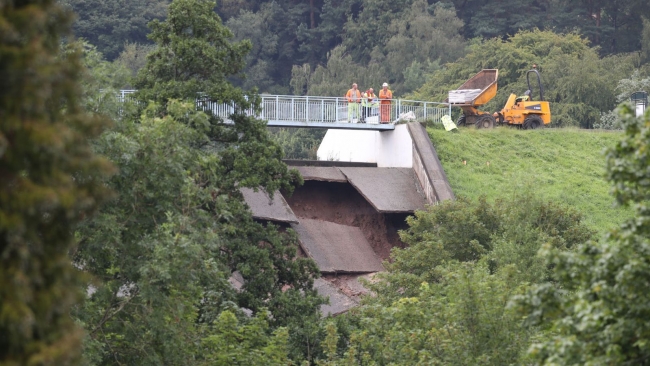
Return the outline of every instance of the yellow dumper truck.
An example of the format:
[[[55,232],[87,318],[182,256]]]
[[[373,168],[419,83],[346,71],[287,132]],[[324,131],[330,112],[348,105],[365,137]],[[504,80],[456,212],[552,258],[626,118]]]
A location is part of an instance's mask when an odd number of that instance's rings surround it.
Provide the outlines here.
[[[492,128],[498,124],[503,124],[519,126],[525,129],[532,129],[541,128],[551,123],[551,115],[549,102],[544,100],[540,73],[534,69],[526,72],[528,90],[522,95],[511,94],[502,110],[492,114],[478,110],[479,107],[487,103],[497,94],[498,69],[484,69],[461,85],[458,89],[449,92],[448,103],[461,108],[463,112],[456,123],[460,126],[473,124],[478,128]],[[539,97],[534,99],[530,81],[530,75],[536,76],[539,88]]]

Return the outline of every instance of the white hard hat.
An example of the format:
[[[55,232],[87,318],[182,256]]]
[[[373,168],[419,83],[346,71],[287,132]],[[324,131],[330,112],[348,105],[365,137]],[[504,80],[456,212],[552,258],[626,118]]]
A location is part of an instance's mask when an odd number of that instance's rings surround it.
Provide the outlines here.
[[[383,83],[382,87],[386,86],[387,88],[388,84],[387,83]]]

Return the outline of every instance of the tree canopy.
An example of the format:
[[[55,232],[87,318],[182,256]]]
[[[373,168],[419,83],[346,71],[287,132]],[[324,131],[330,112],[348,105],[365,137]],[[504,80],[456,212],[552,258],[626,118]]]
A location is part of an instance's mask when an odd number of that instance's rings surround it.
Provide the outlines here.
[[[73,47],[62,52],[61,39],[70,34],[71,14],[54,1],[7,1],[0,3],[0,109],[0,254],[0,365],[44,364],[53,365],[75,364],[79,357],[81,333],[69,316],[70,310],[82,297],[82,277],[67,256],[76,246],[74,230],[80,221],[88,218],[109,195],[101,180],[112,171],[111,164],[92,152],[88,139],[98,134],[107,121],[84,112],[80,82],[83,77],[79,49]]]
[[[646,114],[645,118],[634,118],[634,111],[626,105],[619,109],[623,116],[625,136],[607,155],[607,178],[613,185],[614,196],[620,205],[633,205],[635,217],[610,233],[606,240],[581,244],[575,252],[558,252],[546,246],[543,252],[548,264],[554,268],[552,277],[559,286],[543,285],[536,286],[519,298],[521,306],[528,315],[527,322],[547,328],[547,336],[535,342],[531,348],[531,355],[541,364],[648,364],[649,355],[647,346],[649,331],[645,321],[648,313],[648,303],[646,287],[649,271],[647,248],[648,244],[648,198],[646,146],[649,140],[648,123],[650,115]]]
[[[488,365],[525,364],[530,361],[526,352],[529,344],[541,334],[540,328],[524,324],[517,309],[509,305],[513,296],[523,294],[530,284],[549,284],[551,269],[536,253],[544,245],[565,252],[594,236],[582,221],[581,215],[565,206],[539,200],[529,193],[491,203],[482,198],[476,201],[461,199],[430,207],[408,219],[409,228],[401,233],[402,240],[409,245],[404,249],[394,248],[385,273],[378,274],[368,285],[376,295],[366,297],[363,304],[349,313],[344,321],[329,324],[325,343],[327,365],[406,364],[463,365]]]
[[[147,25],[151,20],[164,18],[166,14],[170,0],[100,1],[96,0],[61,0],[62,4],[70,8],[77,14],[77,19],[74,23],[74,31],[76,36],[85,39],[97,47],[100,52],[111,61],[117,58],[127,43],[147,43],[147,35],[149,31]]]
[[[240,190],[243,186],[272,193],[280,189],[290,192],[301,180],[295,171],[289,171],[283,162],[281,148],[270,140],[265,123],[236,110],[226,121],[196,109],[195,100],[197,91],[205,90],[208,98],[221,101],[247,102],[244,93],[227,82],[227,76],[237,72],[248,48],[248,43],[230,44],[230,35],[213,11],[214,2],[200,0],[175,0],[170,6],[167,21],[153,23],[156,46],[138,75],[140,107],[132,114],[128,106],[113,128],[102,134],[94,143],[96,151],[108,157],[119,169],[119,173],[104,183],[116,192],[116,198],[105,205],[95,219],[86,221],[76,232],[81,242],[73,258],[77,266],[94,276],[89,297],[73,314],[88,332],[86,362],[96,364],[127,363],[149,364],[174,363],[206,364],[224,362],[221,345],[232,341],[228,332],[236,332],[238,322],[244,332],[258,332],[246,349],[256,349],[261,359],[267,352],[266,344],[278,344],[278,357],[286,357],[288,342],[298,351],[306,341],[285,330],[298,330],[319,317],[318,307],[324,300],[313,290],[313,279],[319,274],[315,264],[309,259],[297,257],[297,239],[293,231],[254,221]],[[277,338],[266,332],[268,325],[276,332]],[[249,93],[251,103],[257,99],[255,93]],[[148,99],[156,101],[143,108]]]
[[[641,1],[501,1],[273,0],[196,0],[109,2],[46,0],[2,3],[0,10],[0,248],[0,364],[188,364],[197,365],[264,364],[367,365],[386,364],[493,365],[516,364],[649,364],[648,329],[648,167],[649,115],[636,119],[628,105],[608,113],[634,91],[650,88],[648,7]],[[320,134],[282,130],[268,131],[265,123],[244,112],[259,107],[258,87],[265,91],[339,95],[355,80],[364,88],[388,81],[397,94],[438,101],[482,68],[500,68],[499,95],[484,108],[498,111],[509,93],[526,90],[524,75],[533,63],[538,64],[557,126],[624,128],[621,142],[606,152],[607,176],[618,204],[633,207],[636,216],[600,240],[582,221],[581,214],[562,204],[537,199],[534,192],[519,192],[497,200],[463,198],[429,207],[407,219],[408,228],[398,234],[406,247],[393,249],[385,271],[364,284],[373,292],[347,314],[323,320],[318,309],[325,301],[313,287],[319,271],[313,261],[299,255],[297,235],[288,226],[254,220],[243,198],[242,188],[288,194],[303,180],[282,162],[283,157],[313,157]],[[133,100],[118,104],[113,91],[126,85],[139,88]],[[235,107],[227,118],[216,117],[206,105],[214,101]],[[73,22],[68,8],[80,10],[75,32],[87,38],[76,42],[68,33]],[[142,24],[150,20],[152,46],[144,40]]]
[[[589,47],[588,42],[577,34],[571,33],[563,35],[548,31],[520,32],[505,41],[496,38],[473,43],[465,57],[447,65],[444,69],[432,74],[425,84],[414,93],[414,98],[441,100],[445,98],[449,90],[455,89],[472,76],[482,69],[499,69],[498,95],[483,108],[491,112],[501,110],[510,93],[520,94],[527,89],[525,73],[534,64],[539,65],[546,100],[551,101],[554,126],[578,126],[590,129],[600,117],[601,112],[609,111],[616,106],[616,84],[611,80],[619,80],[631,74],[634,69],[635,55],[599,57],[595,49]],[[536,82],[533,92],[538,93]]]
[[[213,10],[215,3],[208,1],[180,0],[170,3],[168,18],[163,21],[154,20],[150,23],[151,33],[148,37],[156,43],[156,47],[147,57],[147,63],[138,75],[135,84],[140,99],[145,103],[150,100],[164,102],[170,99],[206,97],[213,101],[235,103],[242,108],[249,106],[244,94],[228,81],[228,77],[238,75],[245,65],[245,57],[251,46],[250,41],[231,43],[232,33],[222,23],[220,18]]]

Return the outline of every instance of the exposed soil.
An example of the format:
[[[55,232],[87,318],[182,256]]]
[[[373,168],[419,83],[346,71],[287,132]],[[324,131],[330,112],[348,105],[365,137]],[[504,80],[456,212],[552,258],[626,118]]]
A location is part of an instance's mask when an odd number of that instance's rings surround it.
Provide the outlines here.
[[[305,181],[304,185],[296,189],[291,197],[284,197],[297,217],[311,219],[322,220],[360,228],[366,238],[379,257],[385,260],[389,258],[391,247],[404,247],[396,231],[407,228],[405,221],[407,214],[383,214],[378,212],[359,194],[357,190],[348,183],[325,182],[319,181]]]

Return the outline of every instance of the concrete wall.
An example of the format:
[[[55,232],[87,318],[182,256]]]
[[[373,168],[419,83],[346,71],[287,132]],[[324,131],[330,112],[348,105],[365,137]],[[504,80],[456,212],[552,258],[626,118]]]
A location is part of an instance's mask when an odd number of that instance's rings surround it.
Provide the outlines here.
[[[432,204],[449,199],[454,199],[454,195],[435,150],[424,127],[418,122],[394,126],[396,130],[383,132],[375,131],[337,130],[333,129],[328,130],[317,152],[318,160],[329,160],[345,162],[370,163],[376,163],[378,167],[390,167],[413,168],[418,181],[426,196],[428,204]]]
[[[397,125],[393,131],[364,131],[332,129],[328,130],[317,152],[318,160],[328,160],[348,162],[376,163],[378,167],[412,167],[412,140],[406,125]]]
[[[436,196],[435,189],[428,175],[427,170],[416,148],[414,148],[412,152],[413,154],[413,160],[414,164],[413,169],[419,183],[423,190],[428,204],[435,204],[438,200]]]
[[[413,147],[414,171],[427,198],[428,204],[434,204],[438,202],[455,198],[454,195],[436,151],[432,143],[424,126],[419,123],[409,123],[407,126],[413,142]]]
[[[412,152],[412,148],[413,142],[409,133],[406,125],[397,125],[393,131],[377,132],[378,136],[376,152],[377,156],[377,167],[413,167]]]
[[[318,160],[340,161],[347,162],[358,162],[377,163],[376,147],[379,131],[363,131],[335,129],[328,129],[328,130],[319,147],[317,153]]]

